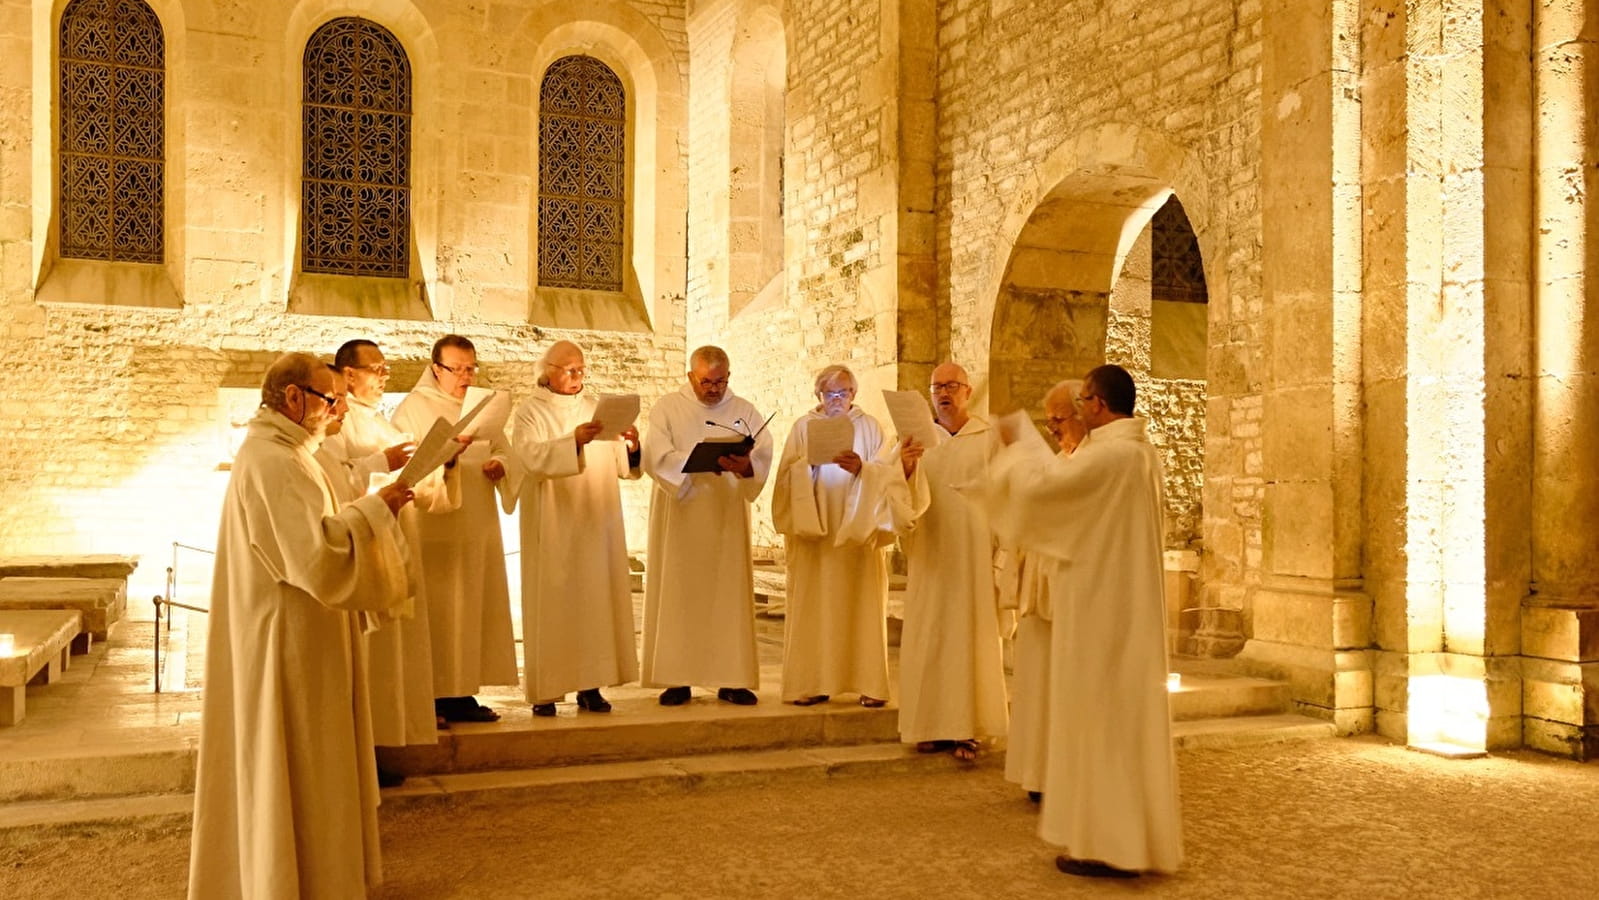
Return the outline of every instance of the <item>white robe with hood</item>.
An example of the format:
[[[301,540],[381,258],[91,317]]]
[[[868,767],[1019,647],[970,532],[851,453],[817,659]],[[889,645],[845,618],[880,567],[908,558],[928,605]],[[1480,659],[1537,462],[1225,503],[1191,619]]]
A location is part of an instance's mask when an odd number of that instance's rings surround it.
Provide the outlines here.
[[[571,691],[621,684],[638,678],[637,649],[619,479],[639,479],[641,471],[630,466],[625,441],[591,441],[579,451],[572,430],[593,418],[596,400],[588,395],[561,395],[540,387],[515,410],[512,443],[522,474],[520,489],[521,578],[525,695],[529,703],[553,702]]]
[[[681,470],[692,449],[703,439],[731,437],[729,432],[706,422],[755,431],[765,420],[751,403],[730,393],[712,408],[700,403],[690,385],[655,402],[643,440],[643,471],[653,479],[646,575],[644,650],[641,668],[643,687],[699,686],[758,689],[759,671],[755,639],[749,506],[761,492],[769,472],[773,450],[770,431],[760,431],[751,454],[753,477],[743,478],[726,472],[685,474]]]
[[[890,495],[895,492],[908,501],[898,461],[878,462],[884,443],[882,428],[874,418],[852,406],[846,413],[855,428],[853,450],[864,461],[859,475],[852,475],[835,464],[813,466],[808,463],[807,423],[826,418],[820,406],[800,418],[790,431],[774,480],[772,515],[775,530],[785,536],[787,588],[784,629],[782,697],[785,702],[812,696],[851,693],[886,700],[890,697],[886,625],[887,572],[882,548],[893,539]]]
[[[339,511],[327,476],[312,455],[312,436],[281,414],[263,408],[253,419],[234,462],[223,505],[209,616],[204,693],[188,891],[191,898],[294,897],[358,898],[382,881],[377,822],[378,789],[368,709],[365,661],[357,612],[390,613],[405,602],[406,582],[395,519],[380,496],[364,496]]]
[[[1039,835],[1076,858],[1098,860],[1126,870],[1173,872],[1182,860],[1180,815],[1167,695],[1162,516],[1164,508],[1160,457],[1146,437],[1144,419],[1128,417],[1097,427],[1070,457],[1051,457],[1034,445],[1019,443],[1003,450],[995,461],[989,495],[1001,531],[1025,549],[1056,561],[1049,582],[1053,624],[1048,747]]]
[[[982,501],[991,449],[988,422],[974,415],[954,436],[938,428],[939,444],[926,449],[910,481],[913,508],[918,517],[901,539],[907,556],[908,578],[901,643],[899,732],[903,743],[1002,737],[1008,728],[1002,648],[993,571],[994,539]]]
[[[461,487],[459,508],[445,512],[425,512],[417,518],[431,643],[434,693],[437,698],[475,695],[482,685],[515,685],[518,680],[504,554],[495,490],[514,494],[515,464],[507,439],[498,431],[478,437],[456,461]],[[429,365],[416,386],[395,411],[393,425],[421,441],[440,416],[452,423],[460,419],[462,400],[442,392]],[[508,473],[496,485],[481,470],[488,460],[498,458]]]
[[[400,511],[399,524],[404,540],[411,598],[400,618],[368,635],[373,735],[378,747],[437,744],[430,621],[421,551],[420,520],[426,514],[444,514],[460,508],[461,482],[457,469],[439,469],[412,486],[416,499]],[[352,396],[341,431],[327,439],[317,454],[342,462],[359,493],[365,493],[372,474],[390,476],[384,449],[404,442],[407,435],[388,421],[378,408]]]

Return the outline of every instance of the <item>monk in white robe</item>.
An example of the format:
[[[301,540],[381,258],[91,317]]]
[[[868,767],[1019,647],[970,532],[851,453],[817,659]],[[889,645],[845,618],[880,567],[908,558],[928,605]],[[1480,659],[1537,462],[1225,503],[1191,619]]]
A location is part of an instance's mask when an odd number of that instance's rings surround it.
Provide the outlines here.
[[[725,351],[708,345],[691,353],[687,386],[653,404],[643,454],[643,470],[653,479],[647,563],[642,685],[666,688],[659,698],[663,705],[681,705],[691,699],[691,685],[717,686],[719,699],[740,705],[755,705],[760,676],[755,641],[749,506],[764,487],[772,459],[772,440],[756,407],[728,391],[730,365]],[[707,438],[736,438],[739,433],[753,438],[753,443],[730,445],[727,453],[718,457],[719,472],[686,474],[682,468],[694,447]]]
[[[1170,727],[1164,613],[1162,476],[1158,453],[1147,439],[1144,419],[1132,417],[1136,392],[1131,377],[1118,366],[1102,366],[1088,373],[1076,406],[1091,434],[1069,458],[1051,457],[1040,442],[1017,441],[999,454],[993,467],[989,502],[1004,505],[1002,532],[1019,537],[1024,548],[1059,562],[1049,584],[1053,614],[1048,757],[1040,822],[1042,839],[1067,851],[1056,863],[1067,874],[1096,877],[1130,877],[1144,871],[1175,872],[1182,860],[1180,813]]]
[[[1002,649],[993,570],[994,540],[981,499],[991,450],[988,422],[967,412],[972,390],[963,368],[946,362],[932,372],[931,387],[939,442],[925,449],[908,440],[900,453],[917,518],[901,541],[907,555],[908,578],[901,643],[899,732],[903,743],[915,743],[922,752],[949,750],[960,760],[975,760],[982,741],[1006,734],[1007,716]]]
[[[437,744],[437,729],[444,724],[435,711],[430,623],[421,548],[420,521],[424,513],[439,515],[457,510],[461,502],[459,467],[432,472],[412,487],[417,499],[400,513],[399,522],[405,542],[411,597],[404,614],[394,623],[369,635],[369,663],[374,740],[379,747]],[[348,409],[341,426],[326,439],[321,452],[335,456],[352,472],[358,490],[364,493],[373,475],[386,476],[407,462],[416,443],[388,420],[379,408],[390,372],[381,349],[371,341],[358,339],[345,342],[335,355],[335,364],[348,384]],[[380,768],[380,777],[387,785],[395,779]]]
[[[620,480],[641,478],[638,431],[630,426],[614,440],[596,440],[603,426],[594,421],[596,398],[582,393],[586,376],[584,357],[578,345],[563,340],[553,345],[542,360],[537,389],[515,410],[512,442],[523,478],[520,488],[521,580],[525,695],[537,716],[555,716],[555,703],[576,690],[579,709],[607,713],[612,708],[598,688],[637,680],[638,663]]]
[[[508,587],[495,490],[512,491],[512,455],[508,440],[498,430],[481,433],[451,465],[460,469],[461,498],[458,510],[439,513],[423,510],[418,523],[430,634],[436,714],[450,721],[496,721],[499,715],[473,698],[482,685],[514,685],[518,681]],[[460,418],[467,386],[474,385],[478,369],[475,349],[467,338],[449,334],[434,344],[431,365],[395,412],[392,424],[420,441],[440,416],[453,423]]]
[[[774,479],[773,528],[785,536],[787,589],[785,608],[782,699],[803,707],[827,701],[833,694],[856,693],[862,706],[881,708],[889,697],[886,621],[887,573],[882,548],[894,538],[887,507],[892,489],[908,498],[896,461],[876,461],[885,441],[879,422],[853,405],[857,382],[848,368],[836,365],[824,368],[815,381],[819,405],[799,419],[791,429]],[[807,428],[811,422],[844,417],[853,425],[853,446],[825,464],[811,465]]]
[[[221,516],[208,628],[204,695],[188,891],[195,900],[258,897],[346,898],[363,896],[382,881],[377,822],[378,789],[368,713],[364,657],[357,612],[390,613],[404,602],[406,588],[395,514],[411,495],[405,484],[395,483],[337,510],[329,480],[311,454],[333,409],[333,375],[315,356],[291,353],[272,364],[263,385],[263,402],[234,460]]]
[[[1011,719],[1005,757],[1005,779],[1021,786],[1035,803],[1041,800],[1048,745],[1048,691],[1051,657],[1051,606],[1049,600],[1049,582],[1057,563],[1052,558],[1016,548],[1019,541],[1016,535],[1000,534],[1001,543],[1011,548],[1014,566],[1006,573],[1011,580],[1006,587],[1015,591],[1016,621],[1013,646],[1014,669],[1011,684]],[[1062,455],[1070,455],[1086,435],[1086,428],[1077,416],[1073,402],[1081,388],[1081,380],[1071,380],[1059,383],[1043,398],[1046,424]],[[997,532],[1006,519],[1001,515],[992,518]]]

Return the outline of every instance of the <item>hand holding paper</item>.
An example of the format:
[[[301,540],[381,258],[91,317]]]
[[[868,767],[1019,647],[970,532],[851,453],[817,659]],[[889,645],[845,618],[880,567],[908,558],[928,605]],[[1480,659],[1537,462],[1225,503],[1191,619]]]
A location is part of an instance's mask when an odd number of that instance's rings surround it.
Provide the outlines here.
[[[847,415],[809,419],[806,423],[806,445],[809,464],[813,466],[829,464],[837,457],[852,450],[854,442],[854,427]]]

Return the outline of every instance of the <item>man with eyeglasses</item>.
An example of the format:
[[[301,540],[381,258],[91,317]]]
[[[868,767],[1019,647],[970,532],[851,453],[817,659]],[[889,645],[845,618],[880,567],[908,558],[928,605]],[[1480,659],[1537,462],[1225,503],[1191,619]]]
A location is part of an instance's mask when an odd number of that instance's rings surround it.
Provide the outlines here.
[[[641,467],[656,483],[651,498],[645,598],[645,621],[641,684],[664,689],[658,701],[670,707],[690,702],[692,684],[717,687],[719,700],[740,705],[755,705],[760,676],[755,641],[749,505],[758,497],[766,481],[772,458],[772,439],[756,406],[729,391],[730,361],[721,347],[702,346],[691,354],[686,386],[658,400],[651,409]],[[685,463],[694,447],[706,439],[741,436],[754,440],[733,444],[718,458],[718,472],[684,473]]]
[[[857,388],[855,375],[844,365],[828,365],[816,377],[814,387],[818,405],[795,422],[789,432],[775,478],[772,514],[774,529],[785,537],[787,597],[784,619],[782,700],[804,707],[828,701],[834,694],[855,693],[862,707],[881,708],[889,697],[886,622],[887,571],[882,550],[894,538],[887,506],[895,480],[900,494],[905,494],[896,460],[877,461],[885,440],[880,423],[853,404]],[[853,444],[826,463],[812,464],[811,424],[849,421]]]
[[[586,368],[582,348],[564,339],[553,344],[540,361],[536,389],[515,411],[512,443],[524,477],[520,489],[521,587],[525,696],[537,717],[554,717],[557,703],[575,690],[578,709],[601,714],[612,710],[599,688],[632,682],[639,674],[620,480],[641,478],[639,434],[631,425],[614,438],[599,441],[603,426],[594,420],[597,400],[585,392]]]
[[[437,744],[437,730],[444,724],[435,712],[430,625],[425,575],[422,566],[420,519],[424,512],[438,514],[456,510],[461,503],[461,481],[456,466],[431,473],[413,487],[417,500],[399,515],[412,591],[407,615],[370,635],[371,698],[374,741],[379,748]],[[379,345],[367,339],[352,339],[339,346],[333,365],[341,372],[348,389],[348,409],[341,429],[324,443],[322,452],[342,462],[353,474],[358,490],[364,493],[375,474],[381,477],[404,466],[416,444],[388,420],[380,408],[390,371]],[[403,780],[403,776],[379,769],[386,786]]]
[[[293,352],[272,363],[262,383],[262,403],[234,460],[222,509],[210,607],[189,884],[190,897],[274,896],[296,885],[313,885],[324,896],[364,896],[382,880],[377,821],[378,789],[368,717],[365,661],[358,612],[394,614],[406,600],[406,579],[395,516],[413,495],[399,481],[340,506],[313,452],[339,402],[333,373],[314,355]]]
[[[912,440],[901,446],[901,465],[910,486],[914,520],[902,538],[908,573],[901,644],[899,729],[902,742],[915,744],[920,752],[949,752],[962,761],[975,761],[984,740],[1004,736],[1008,727],[1001,641],[993,571],[995,544],[984,509],[974,501],[986,478],[990,451],[989,422],[967,410],[973,392],[965,369],[951,362],[933,369],[930,385],[939,441],[927,449]]]
[[[508,440],[498,429],[478,433],[467,448],[450,466],[459,469],[461,496],[459,507],[451,511],[422,510],[418,525],[430,631],[436,715],[450,722],[497,722],[499,714],[474,699],[482,685],[516,685],[518,679],[496,490],[514,498],[509,471],[513,458]],[[452,423],[460,419],[467,388],[476,382],[478,366],[474,344],[464,336],[450,334],[434,343],[430,365],[394,413],[393,425],[420,439],[441,416]]]
[[[1048,696],[1052,610],[1047,590],[1055,564],[1053,558],[1017,548],[1017,536],[1000,533],[1001,543],[1006,547],[1008,564],[1000,571],[1002,605],[1015,609],[1013,676],[1011,680],[1011,721],[1006,750],[1004,775],[1007,781],[1020,785],[1034,802],[1041,801],[1047,756]],[[1069,456],[1080,445],[1088,433],[1073,404],[1083,382],[1074,379],[1057,383],[1044,397],[1045,426],[1056,442],[1059,456]],[[996,515],[992,520],[998,533],[1008,524],[1004,516]]]
[[[1088,372],[1074,405],[1090,435],[1070,457],[1057,457],[1002,430],[1007,447],[996,457],[992,474],[1003,533],[1016,536],[1024,549],[1056,561],[1048,584],[1053,617],[1048,749],[1039,833],[1047,843],[1069,849],[1056,860],[1059,870],[1076,876],[1127,878],[1144,871],[1175,872],[1182,860],[1180,813],[1170,730],[1166,648],[1163,555],[1163,486],[1158,452],[1147,439],[1145,419],[1133,416],[1137,390],[1130,375],[1119,366],[1105,365]]]

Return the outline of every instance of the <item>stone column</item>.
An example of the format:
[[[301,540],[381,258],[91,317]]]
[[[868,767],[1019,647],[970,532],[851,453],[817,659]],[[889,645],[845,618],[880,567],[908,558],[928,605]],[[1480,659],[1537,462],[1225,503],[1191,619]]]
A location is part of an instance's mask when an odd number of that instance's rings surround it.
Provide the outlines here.
[[[1247,604],[1251,637],[1241,656],[1255,668],[1288,678],[1300,710],[1333,720],[1344,734],[1366,731],[1372,727],[1370,640],[1371,604],[1361,582],[1361,362],[1360,109],[1355,90],[1359,61],[1354,0],[1308,3],[1297,0],[1268,0],[1263,7],[1264,29],[1261,174],[1264,289],[1268,312],[1267,361],[1263,398],[1263,452],[1258,464],[1265,481],[1261,577]]]
[[[932,369],[940,360],[940,328],[937,318],[937,287],[935,177],[937,146],[937,4],[932,0],[887,0],[884,14],[892,7],[897,26],[896,109],[897,178],[895,355],[898,366],[898,388],[924,391]],[[948,348],[947,334],[941,345]]]
[[[1361,15],[1364,60],[1361,97],[1368,136],[1365,164],[1365,307],[1367,420],[1366,587],[1375,600],[1376,728],[1391,737],[1452,752],[1519,746],[1521,713],[1516,614],[1526,577],[1528,396],[1525,385],[1529,304],[1527,285],[1530,147],[1526,125],[1529,104],[1527,10],[1503,5],[1487,12],[1445,1],[1366,0]]]
[[[1533,588],[1522,611],[1524,734],[1528,746],[1585,759],[1599,757],[1599,557],[1591,529],[1599,516],[1599,375],[1594,374],[1599,355],[1599,280],[1586,277],[1599,255],[1599,203],[1588,199],[1599,178],[1594,92],[1599,76],[1599,3],[1594,0],[1554,0],[1536,5],[1533,40],[1537,170],[1535,174],[1536,395],[1534,419],[1532,561]]]

